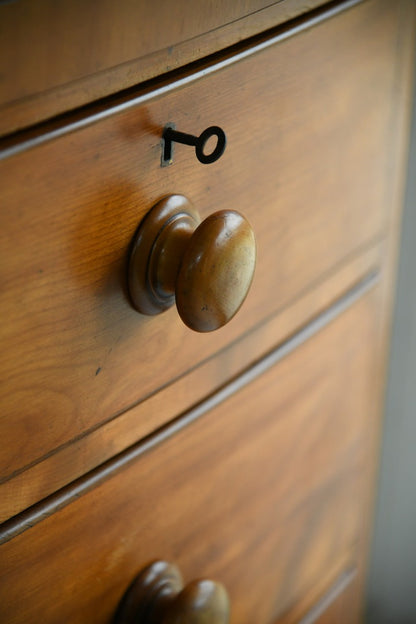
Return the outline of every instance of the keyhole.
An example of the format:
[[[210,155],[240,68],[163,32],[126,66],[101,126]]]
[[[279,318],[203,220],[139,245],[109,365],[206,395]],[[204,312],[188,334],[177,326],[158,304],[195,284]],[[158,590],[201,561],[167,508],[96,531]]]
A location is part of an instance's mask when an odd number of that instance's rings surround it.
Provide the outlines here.
[[[226,137],[224,132],[219,126],[211,126],[205,130],[198,136],[193,135],[177,131],[174,124],[166,124],[162,137],[162,150],[161,167],[171,165],[173,161],[173,143],[175,142],[195,147],[195,153],[198,160],[204,164],[209,164],[214,162],[220,158],[224,152],[226,145]],[[208,143],[211,145],[213,136],[217,138],[214,149],[210,152],[205,154],[205,148]]]

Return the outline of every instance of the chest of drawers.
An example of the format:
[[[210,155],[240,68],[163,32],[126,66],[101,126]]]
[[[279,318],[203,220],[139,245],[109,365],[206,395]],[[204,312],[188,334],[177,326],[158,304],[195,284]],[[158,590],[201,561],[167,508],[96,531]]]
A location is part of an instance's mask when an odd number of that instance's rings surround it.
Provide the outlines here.
[[[296,3],[288,0],[274,5],[249,3],[190,9],[181,30],[176,20],[170,36],[156,28],[168,18],[167,3],[150,12],[146,4],[121,2],[118,14],[124,36],[103,53],[100,36],[116,14],[110,3],[102,5],[90,57],[52,60],[39,88],[24,82],[25,69],[19,66],[2,102],[4,135],[0,148],[2,200],[0,308],[2,312],[0,496],[1,500],[0,619],[6,622],[110,622],[126,589],[139,571],[157,558],[178,564],[186,580],[207,576],[224,584],[231,601],[231,623],[358,622],[362,608],[380,430],[384,378],[407,147],[414,8],[411,2]],[[126,280],[129,247],[139,224],[161,198],[174,194],[186,195],[204,218],[220,209],[236,209],[248,219],[256,236],[257,260],[254,281],[241,310],[224,328],[204,334],[194,333],[183,324],[174,308],[157,316],[141,316],[132,305]],[[224,155],[211,165],[199,164],[192,147],[176,144],[171,166],[161,167],[163,128],[172,123],[181,131],[197,135],[210,125],[221,126],[228,137]],[[53,19],[47,2],[40,3],[58,30],[65,23],[66,46],[88,40],[86,25],[75,28],[77,2],[67,1]],[[40,31],[31,29],[25,3],[10,8],[7,45],[19,59],[21,39],[11,40],[11,32],[23,32],[36,43]],[[130,39],[135,18],[141,18],[155,38]],[[37,42],[33,54],[45,61],[44,43]]]

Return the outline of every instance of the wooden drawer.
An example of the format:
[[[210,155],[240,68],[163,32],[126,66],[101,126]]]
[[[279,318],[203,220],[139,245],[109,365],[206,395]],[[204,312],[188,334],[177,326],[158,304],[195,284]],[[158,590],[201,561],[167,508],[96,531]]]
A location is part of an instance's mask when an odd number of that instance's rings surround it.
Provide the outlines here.
[[[170,0],[158,0],[156,8],[152,3],[141,0],[118,0],[117,4],[105,0],[97,4],[94,0],[66,0],[58,4],[52,0],[21,0],[0,3],[0,136],[142,82],[224,48],[322,4],[324,0],[281,0],[274,3],[267,0],[208,0],[192,2],[183,0],[172,7]]]
[[[280,361],[289,348],[273,353],[260,369],[253,368],[252,381],[230,396],[222,404],[201,416],[173,435],[157,436],[106,466],[105,470],[76,484],[25,519],[27,530],[1,546],[0,619],[6,623],[108,623],[125,589],[141,567],[157,557],[178,562],[187,580],[208,576],[225,583],[232,600],[232,624],[262,624],[297,621],[336,578],[354,568],[360,571],[363,548],[363,529],[368,483],[368,459],[377,426],[374,391],[379,362],[377,321],[379,306],[378,291],[374,288],[359,301]],[[305,332],[295,339],[293,346],[307,336]],[[41,522],[41,516],[56,511]]]
[[[8,478],[63,448],[184,375],[271,317],[360,251],[383,237],[390,213],[399,150],[391,139],[392,117],[403,123],[402,102],[394,90],[396,65],[404,51],[395,45],[400,27],[396,3],[368,2],[309,29],[281,34],[257,54],[245,52],[240,63],[226,58],[196,74],[188,74],[105,108],[50,128],[51,134],[23,135],[14,143],[4,142],[0,168],[3,210],[1,216],[0,308],[3,321],[0,366],[2,408],[0,466],[1,478]],[[175,310],[154,318],[141,317],[132,308],[126,296],[124,274],[128,246],[139,221],[158,199],[175,191],[186,194],[204,216],[224,207],[238,208],[248,219],[257,235],[258,263],[253,289],[238,316],[226,328],[209,335],[195,335],[181,324]],[[174,121],[180,130],[198,133],[215,122],[227,131],[228,145],[223,158],[207,167],[197,162],[191,147],[178,146],[172,167],[160,168],[160,138],[165,122]],[[224,382],[220,364],[213,373],[212,388]],[[244,353],[242,365],[250,363],[250,352]]]

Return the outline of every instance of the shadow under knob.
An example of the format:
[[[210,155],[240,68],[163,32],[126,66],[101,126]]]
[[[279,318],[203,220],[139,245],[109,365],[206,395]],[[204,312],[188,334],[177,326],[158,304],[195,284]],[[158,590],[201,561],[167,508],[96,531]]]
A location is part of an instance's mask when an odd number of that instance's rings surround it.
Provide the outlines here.
[[[141,571],[128,589],[121,602],[115,617],[114,624],[228,624],[230,612],[229,600],[226,590],[220,583],[216,583],[210,580],[199,580],[193,581],[184,587],[181,575],[177,567],[164,561],[156,561]]]
[[[172,195],[163,199],[155,205],[141,222],[131,246],[128,274],[128,286],[133,305],[140,313],[154,315],[164,311],[176,303],[178,311],[184,323],[193,330],[200,332],[208,332],[222,327],[235,315],[245,299],[253,279],[256,257],[256,246],[253,231],[245,218],[235,211],[223,210],[211,215],[201,223],[198,212],[186,197],[179,195]]]

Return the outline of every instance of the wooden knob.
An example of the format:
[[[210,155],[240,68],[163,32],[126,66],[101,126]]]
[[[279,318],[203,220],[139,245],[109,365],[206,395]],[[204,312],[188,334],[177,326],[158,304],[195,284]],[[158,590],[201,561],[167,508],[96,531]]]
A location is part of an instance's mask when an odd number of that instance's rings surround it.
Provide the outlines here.
[[[230,611],[229,600],[225,589],[221,584],[208,580],[196,580],[184,587],[181,575],[177,567],[164,561],[156,561],[141,571],[128,589],[121,602],[113,624],[228,624]]]
[[[198,212],[186,197],[179,195],[171,195],[158,202],[145,217],[137,231],[131,247],[128,274],[129,291],[133,305],[140,313],[152,315],[166,310],[176,302],[178,311],[184,323],[193,330],[200,332],[208,332],[222,327],[233,317],[243,303],[251,284],[255,268],[256,248],[254,234],[247,220],[235,211],[223,210],[211,215],[201,223]]]

